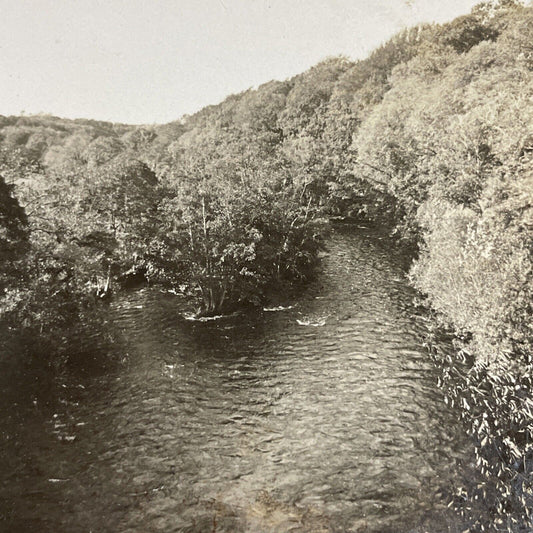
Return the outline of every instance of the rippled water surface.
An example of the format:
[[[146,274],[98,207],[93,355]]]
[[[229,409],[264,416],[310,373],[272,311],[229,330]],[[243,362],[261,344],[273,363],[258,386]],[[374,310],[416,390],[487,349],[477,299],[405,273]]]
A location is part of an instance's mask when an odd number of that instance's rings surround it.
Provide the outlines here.
[[[2,378],[2,481],[0,499],[0,530],[51,532],[286,532],[441,532],[466,529],[447,507],[449,494],[466,481],[472,451],[454,412],[446,408],[436,384],[438,371],[432,366],[422,342],[426,322],[410,312],[413,293],[406,283],[400,255],[371,230],[343,228],[333,231],[319,278],[301,294],[280,308],[251,316],[239,315],[203,322],[186,320],[181,298],[149,289],[129,295],[112,304],[110,320],[118,340],[119,362],[102,371],[95,362],[90,372],[70,372],[51,382],[25,368],[13,369],[6,363]]]

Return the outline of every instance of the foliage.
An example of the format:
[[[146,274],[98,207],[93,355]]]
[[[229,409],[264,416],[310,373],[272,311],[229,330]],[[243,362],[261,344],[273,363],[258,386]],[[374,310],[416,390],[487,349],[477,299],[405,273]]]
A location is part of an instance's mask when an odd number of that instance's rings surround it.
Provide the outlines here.
[[[97,301],[110,293],[113,278],[142,267],[145,241],[149,236],[141,230],[150,225],[148,221],[154,202],[156,178],[143,164],[134,161],[118,160],[97,169],[92,168],[80,169],[75,173],[71,171],[45,171],[36,165],[24,166],[24,160],[20,160],[12,166],[12,176],[18,175],[15,185],[21,205],[19,219],[24,222],[25,252],[17,264],[18,272],[16,281],[11,274],[10,290],[5,293],[1,311],[4,319],[15,325],[37,329],[43,337],[62,341],[67,330],[97,314]]]
[[[277,191],[272,188],[265,177],[256,179],[252,182],[243,179],[233,180],[233,173],[224,176],[220,168],[214,173],[199,161],[194,165],[190,163],[181,170],[185,173],[169,186],[159,207],[159,218],[162,222],[155,240],[157,249],[152,275],[154,279],[177,285],[187,283],[198,287],[201,292],[203,303],[201,314],[218,314],[236,302],[257,303],[261,300],[264,288],[270,283],[288,278],[305,277],[309,272],[321,243],[320,239],[321,221],[316,218],[316,210],[309,205],[303,207],[294,191],[287,187]]]
[[[476,532],[488,531],[529,532],[532,523],[533,501],[533,452],[531,418],[533,414],[533,401],[530,394],[533,376],[533,368],[530,363],[518,362],[509,357],[500,358],[497,368],[482,361],[475,361],[471,353],[457,341],[457,353],[452,355],[433,350],[432,355],[442,371],[441,385],[445,393],[446,403],[460,408],[462,418],[476,444],[476,466],[486,478],[483,482],[475,486],[459,488],[455,499],[450,503],[472,524],[469,531]],[[471,511],[473,502],[482,502],[490,518],[489,523]]]
[[[0,290],[5,295],[8,291],[11,285],[16,285],[16,279],[19,274],[18,264],[21,258],[27,250],[27,219],[24,210],[13,195],[13,186],[6,184],[2,176],[0,176]]]

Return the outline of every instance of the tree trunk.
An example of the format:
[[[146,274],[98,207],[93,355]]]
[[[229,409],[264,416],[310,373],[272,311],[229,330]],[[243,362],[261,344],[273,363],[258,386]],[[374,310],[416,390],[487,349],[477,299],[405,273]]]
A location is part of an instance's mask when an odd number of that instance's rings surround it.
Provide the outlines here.
[[[209,280],[205,282],[198,282],[202,295],[203,304],[197,313],[197,317],[203,317],[216,316],[222,314],[224,309],[224,304],[226,300],[227,290],[227,286],[226,282],[218,280]]]

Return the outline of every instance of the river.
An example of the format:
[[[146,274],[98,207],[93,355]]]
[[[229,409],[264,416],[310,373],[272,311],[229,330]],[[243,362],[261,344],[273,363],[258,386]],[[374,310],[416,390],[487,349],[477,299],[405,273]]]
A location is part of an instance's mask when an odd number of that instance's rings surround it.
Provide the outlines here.
[[[331,234],[319,277],[297,296],[261,313],[237,315],[206,321],[187,320],[182,298],[150,288],[124,295],[111,304],[109,319],[116,340],[115,364],[101,365],[102,356],[95,344],[94,357],[51,380],[4,355],[2,378],[2,481],[0,497],[0,530],[14,532],[313,532],[430,533],[464,531],[465,523],[447,506],[453,493],[472,480],[473,447],[458,420],[458,413],[446,406],[437,384],[439,371],[433,366],[423,342],[429,322],[412,308],[414,293],[407,283],[402,254],[374,230],[339,226]]]

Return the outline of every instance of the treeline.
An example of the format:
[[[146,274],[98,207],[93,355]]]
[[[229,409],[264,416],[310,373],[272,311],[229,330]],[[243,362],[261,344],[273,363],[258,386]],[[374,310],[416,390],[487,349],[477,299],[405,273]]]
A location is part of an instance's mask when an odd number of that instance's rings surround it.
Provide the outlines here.
[[[134,127],[90,121],[67,121],[50,117],[0,117],[1,227],[3,314],[46,330],[61,329],[65,312],[81,315],[118,283],[140,277],[185,291],[197,287],[203,299],[202,313],[216,313],[239,302],[259,302],[268,284],[308,276],[320,247],[325,217],[340,216],[383,224],[415,255],[410,278],[445,324],[454,329],[472,366],[449,382],[449,395],[459,403],[478,444],[478,465],[497,483],[493,510],[498,530],[526,528],[531,524],[533,451],[532,417],[533,289],[533,8],[508,0],[477,5],[471,13],[444,25],[425,25],[405,30],[374,51],[367,59],[355,62],[342,57],[328,59],[290,80],[267,83],[167,125]]]

